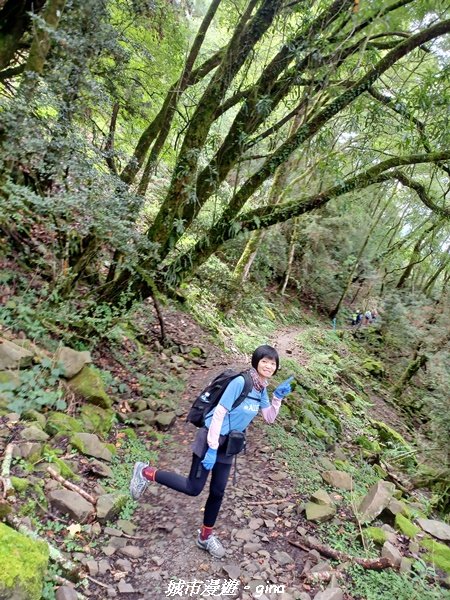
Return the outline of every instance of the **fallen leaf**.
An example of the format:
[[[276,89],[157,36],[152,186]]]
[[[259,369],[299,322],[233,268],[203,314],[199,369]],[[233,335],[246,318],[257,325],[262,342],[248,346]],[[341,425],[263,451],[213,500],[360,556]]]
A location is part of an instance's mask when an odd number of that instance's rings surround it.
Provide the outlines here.
[[[68,526],[67,528],[69,535],[70,538],[73,538],[76,534],[81,532],[81,526],[79,523],[75,523],[73,524]]]

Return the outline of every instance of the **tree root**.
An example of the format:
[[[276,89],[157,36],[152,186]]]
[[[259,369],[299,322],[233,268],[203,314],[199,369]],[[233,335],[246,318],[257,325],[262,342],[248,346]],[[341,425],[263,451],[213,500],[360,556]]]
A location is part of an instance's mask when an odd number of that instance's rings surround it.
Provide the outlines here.
[[[335,550],[318,542],[310,536],[306,538],[302,536],[300,538],[300,542],[288,539],[289,544],[307,550],[316,550],[321,554],[326,557],[345,562],[353,562],[367,569],[380,570],[387,568],[394,568],[394,566],[388,558],[384,557],[373,559],[363,558],[351,556],[340,551]]]

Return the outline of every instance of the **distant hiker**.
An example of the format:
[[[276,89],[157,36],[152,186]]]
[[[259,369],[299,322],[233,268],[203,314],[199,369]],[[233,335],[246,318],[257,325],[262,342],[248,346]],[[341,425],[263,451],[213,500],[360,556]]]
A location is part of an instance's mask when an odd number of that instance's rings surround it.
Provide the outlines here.
[[[359,325],[361,323],[363,316],[360,310],[358,309],[356,312],[356,325]]]
[[[353,312],[351,315],[351,325],[354,326],[357,324],[357,320],[358,314],[357,312]]]
[[[377,314],[376,310],[373,310],[371,311],[372,315],[372,322],[374,322],[377,318],[378,315]]]
[[[283,382],[274,391],[271,403],[266,390],[268,381],[279,369],[279,357],[277,351],[270,346],[264,345],[257,348],[252,355],[250,370],[235,376],[224,390],[217,405],[206,415],[204,427],[200,428],[192,446],[193,453],[189,476],[185,477],[175,473],[158,469],[143,462],[135,463],[130,489],[131,496],[136,500],[140,498],[151,481],[191,496],[198,496],[205,486],[210,470],[212,474],[208,497],[205,505],[203,523],[196,542],[198,547],[208,552],[215,558],[222,558],[225,554],[225,550],[219,539],[212,533],[221,505],[232,464],[233,457],[227,450],[243,433],[261,409],[265,421],[272,424],[277,416],[283,399],[290,393],[292,377]],[[232,408],[235,401],[240,400],[247,378],[249,392],[238,406]]]
[[[364,315],[364,323],[367,325],[371,323],[372,319],[372,312],[369,310],[367,310]]]

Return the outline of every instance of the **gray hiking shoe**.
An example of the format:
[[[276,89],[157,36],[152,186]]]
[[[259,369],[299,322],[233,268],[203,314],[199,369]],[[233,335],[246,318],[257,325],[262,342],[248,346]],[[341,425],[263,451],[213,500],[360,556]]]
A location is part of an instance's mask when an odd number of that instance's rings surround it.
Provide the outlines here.
[[[206,540],[201,540],[199,535],[197,539],[197,546],[203,549],[211,554],[215,558],[222,558],[226,553],[225,549],[220,541],[217,537],[213,535],[209,536]]]
[[[136,462],[134,466],[133,473],[130,483],[129,489],[131,495],[134,500],[138,500],[143,493],[146,489],[149,483],[142,474],[143,469],[149,465],[143,462]]]

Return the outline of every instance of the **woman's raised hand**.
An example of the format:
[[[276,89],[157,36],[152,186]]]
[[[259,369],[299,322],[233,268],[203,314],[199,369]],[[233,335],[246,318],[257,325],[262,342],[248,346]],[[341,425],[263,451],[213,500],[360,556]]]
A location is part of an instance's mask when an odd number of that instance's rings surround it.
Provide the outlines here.
[[[290,376],[290,377],[279,385],[274,391],[274,396],[278,398],[279,399],[283,399],[292,391],[290,383],[294,380],[294,376]]]

